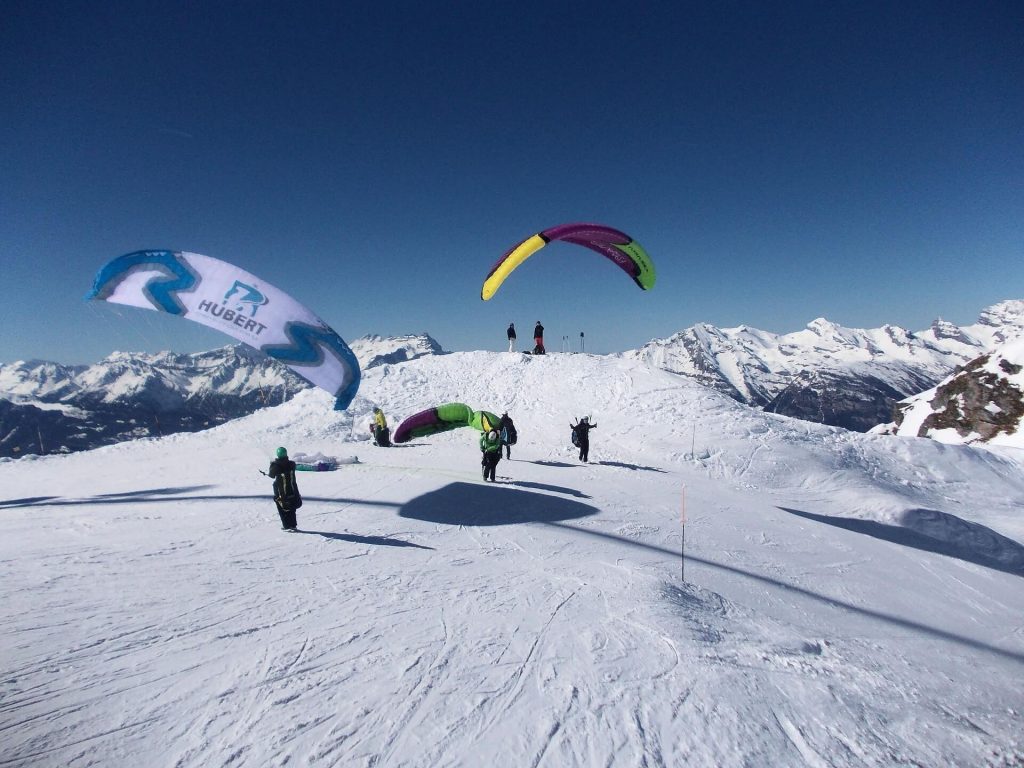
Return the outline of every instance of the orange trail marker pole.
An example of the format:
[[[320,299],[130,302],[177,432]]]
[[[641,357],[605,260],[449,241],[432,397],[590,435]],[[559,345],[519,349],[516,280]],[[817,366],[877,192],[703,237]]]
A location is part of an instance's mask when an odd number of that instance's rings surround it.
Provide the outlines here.
[[[685,535],[686,513],[686,488],[683,484],[681,498],[681,580],[685,583]]]

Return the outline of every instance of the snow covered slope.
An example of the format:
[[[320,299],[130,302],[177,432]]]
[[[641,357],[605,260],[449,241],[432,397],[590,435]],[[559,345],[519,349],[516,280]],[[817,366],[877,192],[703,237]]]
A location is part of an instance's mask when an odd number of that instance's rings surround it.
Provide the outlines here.
[[[760,412],[639,360],[578,355],[526,356],[479,352],[438,355],[370,369],[351,411],[334,413],[327,393],[307,390],[289,402],[201,433],[142,440],[66,456],[1,462],[0,575],[6,590],[0,609],[0,707],[4,766],[337,766],[766,766],[1019,765],[1024,759],[1024,476],[1021,453],[860,434]],[[381,404],[391,422],[448,399],[512,414],[521,438],[494,485],[481,482],[476,433],[463,429],[389,449],[370,447],[365,430],[373,404]],[[333,472],[301,474],[300,534],[280,531],[263,470],[276,447],[360,459]],[[589,465],[581,465],[569,444],[569,421],[583,414],[595,421]],[[680,568],[685,497],[685,582]]]
[[[687,376],[743,402],[773,412],[861,431],[891,420],[893,404],[899,400],[933,386],[956,367],[1006,341],[1024,335],[1024,301],[1004,301],[983,311],[975,324],[961,328],[939,319],[929,329],[915,333],[892,325],[870,330],[844,328],[821,317],[811,322],[803,331],[780,335],[743,326],[726,330],[702,323],[664,340],[656,340],[626,355]]]

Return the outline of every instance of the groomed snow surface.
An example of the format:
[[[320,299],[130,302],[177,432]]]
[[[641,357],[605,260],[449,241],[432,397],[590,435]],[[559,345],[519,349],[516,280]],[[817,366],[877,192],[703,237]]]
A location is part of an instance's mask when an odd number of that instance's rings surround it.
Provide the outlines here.
[[[432,356],[369,370],[350,412],[333,413],[329,395],[318,391],[207,432],[126,443],[80,454],[0,463],[0,579],[4,585],[0,650],[0,766],[1021,766],[1024,762],[1024,460],[1020,451],[944,445],[928,440],[864,435],[757,412],[666,372],[624,358],[554,354],[544,357],[475,352]],[[370,446],[367,426],[373,404],[383,407],[394,428],[404,416],[447,400],[514,416],[521,439],[493,485],[481,480],[476,432],[465,429],[387,449]],[[331,472],[301,473],[300,533],[282,532],[264,471],[277,447],[360,460]],[[587,466],[569,444],[569,422],[586,414],[597,424]]]

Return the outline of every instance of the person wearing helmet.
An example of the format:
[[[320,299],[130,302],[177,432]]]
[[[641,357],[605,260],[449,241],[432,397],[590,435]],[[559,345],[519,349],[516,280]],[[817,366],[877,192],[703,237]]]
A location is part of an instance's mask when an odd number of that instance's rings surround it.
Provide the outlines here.
[[[580,451],[579,455],[579,459],[586,463],[588,462],[589,446],[589,431],[596,428],[597,424],[590,424],[589,417],[585,416],[575,425],[570,425],[574,436],[575,436],[574,444],[578,445]]]
[[[490,429],[481,434],[480,443],[480,447],[482,454],[482,459],[481,463],[483,472],[483,480],[488,481],[495,482],[496,476],[496,468],[501,458],[501,439],[496,429]]]
[[[508,352],[515,352],[515,347],[517,336],[515,328],[514,323],[510,322],[507,331],[507,336],[509,344]]]
[[[302,499],[297,484],[295,474],[296,466],[295,462],[290,460],[284,446],[276,449],[276,456],[269,466],[268,476],[274,479],[273,489],[275,502],[277,506],[283,529],[290,531],[297,531],[296,511],[302,504]]]
[[[538,319],[534,331],[535,346],[533,352],[534,355],[545,355],[545,350],[543,337],[544,331],[544,327]]]

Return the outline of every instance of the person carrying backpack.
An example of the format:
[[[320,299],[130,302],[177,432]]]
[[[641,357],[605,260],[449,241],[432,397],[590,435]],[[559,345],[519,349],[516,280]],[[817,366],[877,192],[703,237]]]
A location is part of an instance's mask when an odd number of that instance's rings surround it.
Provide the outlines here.
[[[541,355],[545,354],[545,350],[543,338],[544,328],[538,319],[534,331],[535,347],[533,351],[533,355]]]
[[[284,531],[297,531],[296,510],[302,506],[302,499],[297,484],[295,474],[296,464],[288,458],[287,450],[283,447],[278,447],[276,451],[276,458],[271,462],[268,474],[274,481],[273,487],[274,497]]]
[[[498,425],[498,430],[501,442],[506,448],[506,459],[510,459],[510,447],[517,442],[517,431],[511,417],[509,417],[507,412],[503,412]]]
[[[482,458],[481,462],[484,481],[490,480],[491,482],[495,482],[496,472],[496,467],[501,458],[501,440],[497,431],[492,429],[481,434],[480,443],[480,447],[482,454]]]
[[[596,428],[598,425],[589,423],[589,417],[584,416],[576,425],[570,424],[572,431],[574,445],[578,446],[580,451],[579,455],[579,459],[584,462],[588,462],[589,446],[589,431]]]

